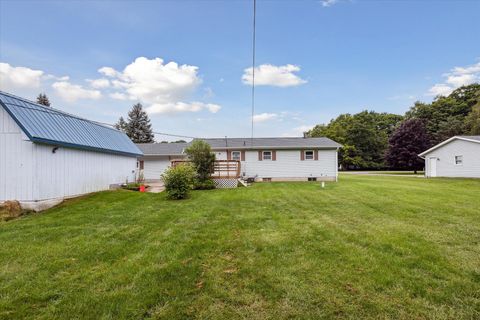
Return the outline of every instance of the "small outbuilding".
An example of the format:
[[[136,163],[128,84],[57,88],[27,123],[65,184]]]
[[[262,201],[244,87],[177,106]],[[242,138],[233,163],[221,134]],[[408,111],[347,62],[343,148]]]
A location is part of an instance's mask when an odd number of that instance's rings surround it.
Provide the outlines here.
[[[109,189],[110,185],[135,181],[137,158],[143,154],[125,134],[113,128],[48,107],[0,91],[0,202],[8,200],[17,200],[23,203],[60,199],[77,196],[97,191]]]
[[[455,177],[476,178],[480,178],[480,136],[455,136],[423,152],[419,156],[425,159],[425,177]]]

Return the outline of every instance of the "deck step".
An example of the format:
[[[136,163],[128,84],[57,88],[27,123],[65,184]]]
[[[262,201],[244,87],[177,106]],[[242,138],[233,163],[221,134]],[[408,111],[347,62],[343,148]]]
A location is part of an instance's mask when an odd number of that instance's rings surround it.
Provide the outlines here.
[[[247,187],[251,185],[249,184],[245,181],[243,179],[239,178],[238,181],[239,182],[244,186]]]

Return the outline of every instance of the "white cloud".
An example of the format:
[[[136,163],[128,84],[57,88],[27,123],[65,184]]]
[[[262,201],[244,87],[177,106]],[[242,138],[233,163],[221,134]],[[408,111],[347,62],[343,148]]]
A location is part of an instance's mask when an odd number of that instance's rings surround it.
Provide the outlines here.
[[[0,63],[0,88],[4,90],[10,90],[16,88],[39,88],[41,84],[42,77],[44,76],[44,72],[40,70],[36,70],[25,67],[14,67],[7,63]]]
[[[435,96],[447,96],[454,90],[462,86],[471,84],[476,82],[480,82],[480,62],[466,67],[455,67],[449,72],[442,76],[446,78],[444,83],[438,83],[429,89],[428,95]]]
[[[474,74],[462,74],[458,75],[449,75],[446,81],[446,82],[455,87],[458,87],[471,84],[475,82],[477,78],[478,77]]]
[[[103,67],[99,69],[98,68],[98,72],[108,77],[117,77],[119,74],[116,70],[110,67]]]
[[[271,120],[276,119],[280,116],[279,115],[275,113],[260,113],[262,114],[257,114],[253,116],[253,120],[255,123],[264,122]]]
[[[324,0],[320,1],[323,7],[329,7],[339,2],[339,0]]]
[[[445,84],[435,84],[434,86],[429,89],[428,93],[432,96],[447,96],[455,89]]]
[[[221,107],[217,105],[200,102],[185,102],[202,82],[198,74],[198,67],[189,65],[180,65],[175,62],[164,63],[164,60],[160,58],[148,59],[144,57],[139,57],[134,61],[128,65],[120,72],[110,67],[102,67],[98,71],[111,79],[112,86],[120,91],[109,95],[117,99],[122,99],[139,100],[150,105],[146,110],[152,113],[163,113],[196,112],[202,110],[207,110],[213,113],[218,112]]]
[[[162,104],[160,103],[154,104],[150,106],[146,109],[148,113],[157,114],[169,114],[187,112],[198,112],[203,110],[207,110],[212,113],[216,113],[222,108],[218,105],[214,104],[210,104],[199,102],[193,102],[189,103],[181,102],[174,103],[166,103]]]
[[[315,126],[313,125],[304,125],[293,128],[290,132],[283,133],[285,134],[281,135],[285,137],[290,137],[295,136],[293,137],[299,136],[303,136],[303,133],[310,130]]]
[[[80,99],[97,99],[101,98],[102,94],[99,90],[94,90],[86,89],[79,85],[72,84],[66,81],[59,81],[61,82],[56,82],[52,84],[52,86],[60,97],[66,101],[70,102],[74,102]]]
[[[119,100],[127,100],[129,99],[128,95],[127,95],[123,93],[117,92],[112,92],[114,93],[110,93],[109,96],[114,99]]]
[[[87,83],[88,81],[92,87],[98,89],[107,88],[110,86],[110,82],[108,79],[104,78],[98,78],[100,79],[95,79],[93,80],[87,79]]]
[[[255,85],[265,85],[281,87],[296,86],[306,83],[307,81],[302,79],[294,73],[300,71],[300,68],[301,67],[289,64],[282,66],[276,66],[269,64],[263,64],[255,68]],[[242,78],[243,83],[247,84],[252,85],[253,73],[253,68],[248,68],[244,70]]]

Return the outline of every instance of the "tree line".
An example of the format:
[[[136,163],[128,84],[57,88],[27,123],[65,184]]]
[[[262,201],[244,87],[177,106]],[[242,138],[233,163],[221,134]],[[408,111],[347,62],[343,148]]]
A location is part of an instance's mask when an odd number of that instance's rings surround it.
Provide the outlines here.
[[[438,143],[456,135],[480,135],[480,84],[474,84],[458,88],[446,97],[438,96],[430,103],[417,102],[403,115],[365,111],[355,114],[341,114],[327,124],[320,124],[304,134],[310,137],[328,137],[344,145],[339,151],[339,163],[343,169],[382,169],[386,168],[416,170],[423,169],[424,161],[417,155]]]

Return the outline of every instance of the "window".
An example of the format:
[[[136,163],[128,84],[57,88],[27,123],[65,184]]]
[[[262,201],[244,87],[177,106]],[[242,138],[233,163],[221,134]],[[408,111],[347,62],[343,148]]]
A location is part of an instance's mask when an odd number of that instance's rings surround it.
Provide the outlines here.
[[[463,156],[461,155],[457,156],[455,156],[455,165],[462,165],[463,163]]]
[[[314,158],[314,152],[310,150],[309,151],[305,151],[305,160],[313,160]]]
[[[308,181],[317,181],[317,178],[315,177],[308,177]]]
[[[263,160],[272,160],[272,151],[263,151]]]
[[[231,154],[231,159],[234,160],[240,161],[241,159],[241,152],[239,151],[232,151]]]

